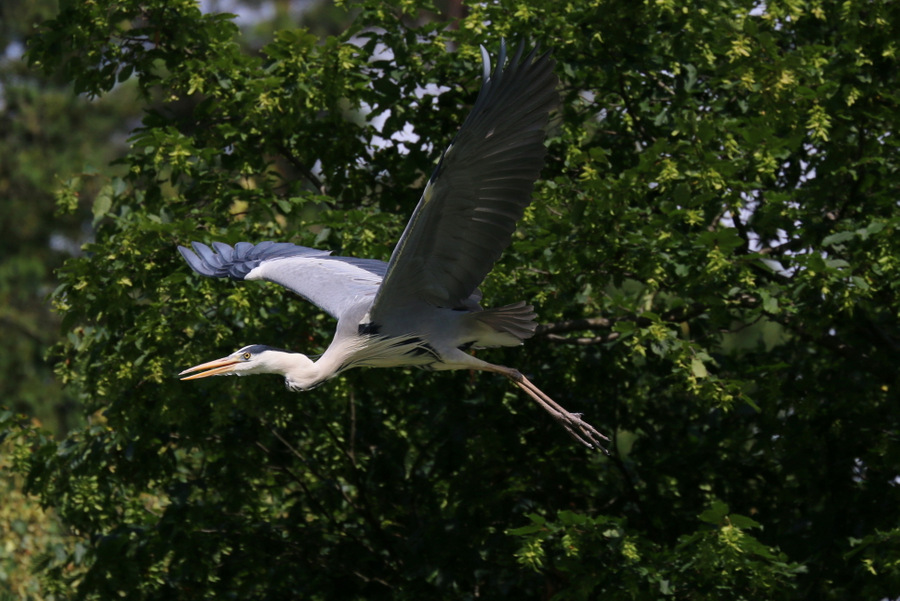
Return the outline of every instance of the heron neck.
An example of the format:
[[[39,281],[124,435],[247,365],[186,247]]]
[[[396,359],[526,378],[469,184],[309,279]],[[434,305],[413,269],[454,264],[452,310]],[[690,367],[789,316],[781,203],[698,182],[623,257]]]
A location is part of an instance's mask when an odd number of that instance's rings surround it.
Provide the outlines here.
[[[290,390],[308,390],[314,388],[343,371],[358,364],[356,359],[360,354],[365,355],[368,346],[365,339],[355,338],[346,338],[335,340],[315,362],[303,354],[284,351],[273,352],[266,371],[283,375]]]
[[[278,354],[273,371],[279,373],[285,377],[286,385],[292,390],[308,390],[316,387],[341,372],[342,359],[339,355],[331,351],[330,347],[316,362],[301,353],[282,352]]]
[[[284,376],[287,387],[293,390],[303,390],[311,388],[325,380],[320,377],[318,365],[304,354],[285,351],[277,351],[271,350],[266,352],[266,360],[257,373],[272,373]]]

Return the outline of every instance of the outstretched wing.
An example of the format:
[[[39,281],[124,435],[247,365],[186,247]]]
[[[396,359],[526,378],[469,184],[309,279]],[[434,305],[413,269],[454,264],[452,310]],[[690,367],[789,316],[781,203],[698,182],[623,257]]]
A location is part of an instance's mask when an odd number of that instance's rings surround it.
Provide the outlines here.
[[[267,280],[286,287],[319,307],[337,319],[350,307],[374,298],[387,268],[387,263],[377,260],[330,256],[330,252],[290,244],[266,241],[255,245],[242,241],[233,247],[214,241],[213,248],[197,242],[192,242],[193,251],[180,245],[177,249],[195,272],[208,277],[227,277],[237,280]]]
[[[512,61],[506,66],[506,47],[502,43],[497,68],[491,74],[490,59],[483,46],[484,80],[478,98],[456,137],[441,157],[408,224],[391,257],[386,275],[372,310],[373,319],[412,300],[453,308],[460,307],[483,280],[510,241],[517,222],[530,202],[534,183],[544,164],[545,151],[544,140],[550,112],[558,105],[557,79],[553,71],[555,63],[547,54],[536,57],[536,48],[522,61],[523,47],[521,43]]]

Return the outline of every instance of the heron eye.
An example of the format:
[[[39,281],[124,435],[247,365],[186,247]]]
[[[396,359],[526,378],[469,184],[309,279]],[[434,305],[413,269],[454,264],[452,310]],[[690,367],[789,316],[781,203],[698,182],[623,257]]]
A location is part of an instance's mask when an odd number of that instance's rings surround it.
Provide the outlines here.
[[[251,357],[252,356],[250,352],[247,352],[243,353],[243,359],[245,360],[249,360]]]

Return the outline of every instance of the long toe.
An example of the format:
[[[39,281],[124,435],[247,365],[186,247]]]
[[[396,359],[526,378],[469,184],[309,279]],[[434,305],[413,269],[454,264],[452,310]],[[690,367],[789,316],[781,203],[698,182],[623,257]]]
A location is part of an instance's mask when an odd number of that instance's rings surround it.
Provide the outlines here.
[[[603,446],[603,442],[609,442],[608,438],[591,425],[582,419],[582,414],[569,412],[541,390],[517,370],[505,367],[488,364],[487,369],[500,373],[506,376],[525,392],[557,421],[575,440],[589,448],[595,448],[609,455],[608,450]]]
[[[588,423],[583,420],[579,414],[567,413],[559,415],[559,420],[572,437],[586,446],[590,448],[595,448],[608,455],[609,451],[604,446],[603,442],[609,442],[609,438],[605,436]]]

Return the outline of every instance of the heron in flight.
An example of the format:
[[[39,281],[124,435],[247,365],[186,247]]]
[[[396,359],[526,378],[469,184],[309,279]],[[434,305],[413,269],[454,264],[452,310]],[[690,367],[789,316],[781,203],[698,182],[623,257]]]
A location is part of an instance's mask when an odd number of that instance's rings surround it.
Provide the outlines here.
[[[482,46],[483,82],[474,106],[452,143],[443,153],[389,261],[333,256],[327,251],[274,242],[203,245],[194,241],[193,250],[177,247],[194,272],[211,277],[229,277],[236,280],[266,280],[282,285],[321,308],[337,320],[336,334],[325,352],[315,362],[305,355],[260,345],[249,345],[225,357],[189,368],[179,374],[186,380],[222,375],[282,374],[290,391],[308,390],[353,367],[388,367],[411,366],[435,370],[480,370],[504,375],[535,400],[581,444],[603,450],[601,440],[609,440],[577,414],[568,412],[516,369],[492,364],[465,352],[471,348],[514,346],[535,334],[534,308],[524,302],[483,310],[478,288],[512,238],[516,223],[531,200],[533,186],[545,162],[544,138],[550,112],[558,105],[553,60],[546,54],[538,56],[535,48],[523,59],[523,44],[507,65],[505,44],[501,44],[498,64],[491,73],[490,58]]]

